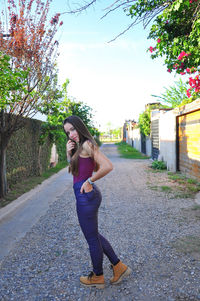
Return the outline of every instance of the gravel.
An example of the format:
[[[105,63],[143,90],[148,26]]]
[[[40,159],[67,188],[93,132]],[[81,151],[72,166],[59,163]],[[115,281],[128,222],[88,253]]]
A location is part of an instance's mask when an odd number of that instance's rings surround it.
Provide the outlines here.
[[[112,301],[116,300],[125,301],[137,300],[144,301],[195,301],[200,300],[200,259],[198,252],[189,253],[175,249],[174,244],[183,237],[199,237],[200,219],[190,218],[183,218],[183,209],[188,210],[193,204],[195,200],[187,199],[169,198],[166,193],[152,190],[147,185],[149,174],[147,170],[150,160],[134,160],[120,158],[114,145],[106,145],[101,148],[114,164],[114,170],[104,178],[98,181],[98,185],[102,192],[103,198],[99,214],[99,231],[109,240],[122,261],[131,267],[133,273],[118,286],[111,286],[108,281],[112,274],[108,259],[104,257],[104,274],[106,281],[106,288],[102,290],[82,287],[79,283],[79,277],[92,269],[87,245],[78,224],[75,208],[75,200],[72,187],[68,185],[58,198],[51,205],[49,209],[32,228],[15,246],[9,254],[1,263],[0,270],[0,300],[35,301],[57,300],[82,301]],[[156,177],[152,172],[152,176],[156,182]]]

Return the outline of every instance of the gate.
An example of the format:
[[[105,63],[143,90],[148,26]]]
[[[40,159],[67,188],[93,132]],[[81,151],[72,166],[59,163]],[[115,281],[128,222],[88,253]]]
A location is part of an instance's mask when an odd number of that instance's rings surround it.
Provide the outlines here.
[[[193,112],[177,117],[177,132],[178,140],[177,159],[178,170],[183,172],[200,180],[200,110],[198,110]]]
[[[141,133],[141,152],[144,154],[146,154],[146,136],[145,135]]]

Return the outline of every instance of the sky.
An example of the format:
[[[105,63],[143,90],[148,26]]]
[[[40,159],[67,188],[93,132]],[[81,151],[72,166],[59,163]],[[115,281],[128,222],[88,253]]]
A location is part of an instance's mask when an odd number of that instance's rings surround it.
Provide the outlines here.
[[[87,104],[93,109],[95,125],[101,130],[106,128],[109,122],[113,128],[123,126],[124,121],[129,119],[137,121],[140,113],[145,110],[145,104],[156,101],[156,99],[150,95],[159,95],[165,91],[164,88],[173,85],[178,78],[167,72],[167,68],[164,64],[164,59],[159,59],[151,60],[150,53],[146,51],[150,46],[154,46],[154,42],[147,39],[149,26],[145,31],[141,25],[135,26],[126,33],[111,43],[107,43],[125,29],[131,22],[131,18],[124,13],[123,10],[118,10],[101,19],[105,12],[106,5],[110,5],[115,0],[99,0],[97,4],[80,14],[61,14],[69,10],[69,2],[72,8],[77,7],[72,0],[52,0],[50,14],[61,13],[60,20],[64,21],[59,31],[58,37],[59,43],[58,72],[59,83],[62,84],[67,78],[71,81],[68,87],[68,95]],[[85,4],[85,0],[76,0],[76,3],[81,3]]]
[[[141,25],[137,25],[114,41],[109,43],[108,42],[125,29],[131,22],[131,18],[127,16],[122,10],[118,10],[101,19],[104,14],[106,5],[110,4],[114,1],[101,1],[85,12],[77,15],[64,14],[60,16],[63,21],[63,26],[61,30],[59,50],[60,54],[58,61],[59,75],[59,81],[63,83],[67,77],[70,81],[69,88],[69,96],[75,97],[78,101],[82,101],[94,109],[96,125],[102,129],[106,128],[109,122],[115,128],[123,125],[125,120],[138,120],[139,116],[145,109],[145,104],[157,101],[152,95],[160,95],[165,91],[164,87],[172,86],[178,78],[167,72],[167,68],[164,64],[164,59],[159,59],[151,60],[150,53],[146,51],[150,46],[154,46],[154,42],[147,39],[149,26],[145,31]],[[64,12],[70,10],[66,1],[62,0],[57,0],[54,9],[55,12]],[[70,1],[72,7],[78,7]],[[85,3],[80,0],[79,3]]]

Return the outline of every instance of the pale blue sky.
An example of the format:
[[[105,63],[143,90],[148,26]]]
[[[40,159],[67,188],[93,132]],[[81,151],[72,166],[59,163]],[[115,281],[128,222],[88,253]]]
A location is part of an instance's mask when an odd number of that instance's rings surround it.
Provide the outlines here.
[[[94,109],[95,113],[95,119],[98,125],[105,126],[109,121],[115,126],[122,126],[125,119],[133,119],[138,120],[139,115],[144,109],[146,103],[155,101],[151,94],[159,95],[164,91],[164,87],[168,87],[174,83],[179,78],[167,72],[167,68],[163,65],[164,60],[160,59],[152,60],[149,53],[146,51],[149,46],[153,45],[152,41],[147,40],[148,30],[144,30],[141,25],[135,27],[112,43],[107,43],[130,24],[131,20],[122,10],[110,14],[105,18],[100,20],[106,3],[112,3],[112,1],[102,1],[99,4],[78,15],[71,15],[65,14],[60,17],[64,21],[60,42],[60,56],[58,61],[60,82],[64,82],[65,78],[70,78],[69,94],[77,99],[86,103]],[[67,11],[67,1],[61,0],[56,1],[55,11]]]

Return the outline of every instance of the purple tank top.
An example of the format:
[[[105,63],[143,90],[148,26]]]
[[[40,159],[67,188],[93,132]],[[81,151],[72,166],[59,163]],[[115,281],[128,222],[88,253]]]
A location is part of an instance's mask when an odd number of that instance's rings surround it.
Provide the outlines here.
[[[93,159],[90,157],[84,158],[79,156],[78,163],[78,176],[73,176],[73,183],[80,182],[80,181],[88,179],[90,177],[91,177],[95,167],[95,163]]]

